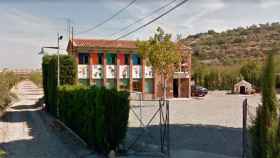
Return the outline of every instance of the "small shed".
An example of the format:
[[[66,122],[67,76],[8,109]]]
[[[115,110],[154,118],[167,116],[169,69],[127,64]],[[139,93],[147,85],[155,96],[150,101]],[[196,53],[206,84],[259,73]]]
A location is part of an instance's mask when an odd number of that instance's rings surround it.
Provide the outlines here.
[[[251,83],[248,82],[244,80],[241,80],[241,81],[235,84],[234,87],[234,93],[239,94],[250,94],[254,92],[254,90]]]

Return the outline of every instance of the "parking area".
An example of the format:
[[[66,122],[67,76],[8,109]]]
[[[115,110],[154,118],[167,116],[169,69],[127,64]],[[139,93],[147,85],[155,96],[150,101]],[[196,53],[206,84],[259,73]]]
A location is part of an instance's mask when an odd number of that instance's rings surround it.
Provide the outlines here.
[[[247,95],[243,95],[229,94],[225,91],[210,91],[209,94],[204,97],[196,97],[189,99],[171,99],[170,106],[170,124],[186,124],[209,125],[214,125],[227,127],[240,128],[242,127],[242,103],[244,99],[248,98],[249,109],[249,113],[253,114],[255,109],[261,101],[261,97],[260,94]]]
[[[184,99],[178,98],[170,100],[170,137],[171,157],[183,157],[189,155],[189,157],[229,158],[241,157],[242,149],[242,101],[247,98],[248,100],[249,120],[253,114],[254,115],[256,108],[261,101],[261,97],[260,94],[248,95],[237,95],[229,94],[225,91],[210,91],[209,94],[204,97],[196,97],[188,99]],[[141,117],[144,123],[147,124],[157,109],[156,104],[152,105],[152,103],[141,103],[144,105],[141,109],[138,107],[134,109],[138,115],[141,111]],[[156,117],[150,124],[148,128],[148,135],[153,135],[153,137],[159,136],[159,128],[157,125],[160,120]],[[137,126],[141,126],[134,113],[130,113],[129,127],[135,130]],[[144,140],[154,141],[148,136],[143,135],[141,139],[145,142]],[[139,130],[140,133],[145,131]]]

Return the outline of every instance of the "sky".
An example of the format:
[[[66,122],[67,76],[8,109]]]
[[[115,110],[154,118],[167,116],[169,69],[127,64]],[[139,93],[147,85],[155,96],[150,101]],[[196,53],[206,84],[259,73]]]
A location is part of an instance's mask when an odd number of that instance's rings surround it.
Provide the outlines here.
[[[112,35],[119,32],[120,29],[140,18],[147,16],[154,10],[173,0],[138,0],[116,17],[93,31],[82,34],[78,33],[93,27],[112,15],[132,1],[133,0],[0,0],[0,68],[40,68],[42,55],[38,54],[43,46],[57,46],[57,31],[65,37],[61,42],[61,47],[62,51],[66,49],[68,40],[67,27],[67,19],[69,19],[74,29],[74,38],[89,38],[114,39],[132,30],[154,18],[178,3],[183,0],[178,0],[172,5],[158,13],[154,14],[127,30],[118,34]],[[189,35],[214,30],[218,32],[242,26],[244,27],[256,24],[260,24],[276,22],[280,22],[280,0],[189,0],[189,1],[157,21],[146,27],[123,39],[137,40],[136,39],[144,40],[152,36],[158,26],[162,27],[167,33],[171,33],[174,38],[179,34],[186,38]],[[49,53],[54,51],[46,50]]]

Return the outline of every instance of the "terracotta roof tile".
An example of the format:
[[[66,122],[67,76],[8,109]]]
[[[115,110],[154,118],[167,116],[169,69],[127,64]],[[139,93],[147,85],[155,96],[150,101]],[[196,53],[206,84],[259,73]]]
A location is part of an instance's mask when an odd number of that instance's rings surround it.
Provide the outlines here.
[[[92,39],[73,39],[73,43],[74,47],[90,47],[107,48],[122,48],[131,49],[135,49],[137,48],[135,42],[136,41],[120,40],[110,40]]]

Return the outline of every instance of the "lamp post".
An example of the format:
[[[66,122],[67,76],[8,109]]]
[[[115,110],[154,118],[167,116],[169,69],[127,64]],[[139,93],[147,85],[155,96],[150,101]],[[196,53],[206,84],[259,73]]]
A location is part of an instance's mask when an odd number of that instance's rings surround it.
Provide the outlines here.
[[[60,84],[60,59],[59,55],[60,49],[60,43],[59,43],[61,39],[62,41],[63,37],[63,36],[58,33],[57,34],[57,47],[41,47],[41,52],[38,53],[40,54],[44,54],[44,48],[55,49],[57,49],[57,86],[61,85]],[[57,116],[59,119],[59,105],[57,105]]]
[[[58,43],[57,50],[57,86],[61,85],[60,84],[60,59],[59,55],[60,49],[60,45],[59,41],[63,39],[63,37],[61,34],[60,36],[58,32],[57,35],[57,45]]]
[[[40,50],[39,54],[44,54],[44,48],[51,49],[57,49],[57,86],[61,85],[60,84],[60,56],[59,58],[60,50],[60,40],[64,39],[63,38],[63,36],[58,33],[57,34],[57,47],[41,47],[41,52]]]

